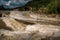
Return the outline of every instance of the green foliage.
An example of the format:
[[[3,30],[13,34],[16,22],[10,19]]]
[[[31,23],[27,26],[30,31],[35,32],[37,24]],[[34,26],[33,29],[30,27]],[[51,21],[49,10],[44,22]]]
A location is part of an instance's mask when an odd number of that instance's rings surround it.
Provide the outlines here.
[[[32,10],[37,10],[41,8],[45,9],[44,10],[45,13],[49,13],[47,12],[51,13],[54,12],[52,13],[56,13],[60,10],[60,0],[33,0],[26,5],[27,6],[31,6],[35,9]],[[59,10],[57,10],[58,8]],[[43,6],[44,6],[45,7],[43,7]]]
[[[59,7],[58,4],[59,4],[57,0],[52,0],[46,7],[46,11],[50,13],[57,13],[58,12],[57,9]]]
[[[27,5],[31,6],[37,10],[41,7],[44,6],[45,6],[51,1],[49,0],[33,0],[26,5],[29,6]]]

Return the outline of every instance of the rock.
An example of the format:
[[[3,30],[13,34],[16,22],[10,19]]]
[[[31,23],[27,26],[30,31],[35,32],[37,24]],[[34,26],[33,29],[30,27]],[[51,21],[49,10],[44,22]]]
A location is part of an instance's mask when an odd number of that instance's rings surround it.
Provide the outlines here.
[[[27,40],[31,37],[31,33],[22,32],[16,31],[12,31],[4,30],[0,30],[0,40]]]
[[[2,21],[4,22],[8,29],[9,28],[12,30],[16,31],[20,30],[24,30],[24,29],[26,25],[15,20],[15,19],[8,17],[2,17]],[[3,24],[2,23],[2,25],[3,25]]]
[[[0,18],[0,29],[12,30],[12,29],[7,26],[6,25]]]
[[[55,40],[59,40],[60,39],[60,26],[48,25],[44,25],[37,24],[33,25],[28,25],[25,30],[26,31],[12,31],[4,30],[0,29],[0,40],[36,40],[47,39],[45,40],[49,39],[48,40],[52,39]],[[54,39],[58,37],[59,39]]]
[[[35,24],[36,25],[29,25],[26,27],[26,31],[31,32],[36,32],[40,34],[41,37],[42,35],[42,38],[51,36],[54,37],[60,36],[60,26],[48,25]]]
[[[34,21],[37,21],[37,14],[30,11],[21,11],[23,12],[17,11],[11,11],[9,17],[11,17],[18,20],[21,20],[32,23],[37,23]]]
[[[57,19],[57,18],[48,18],[48,17],[43,17],[38,15],[38,17],[37,17],[37,14],[29,11],[27,12],[27,11],[24,12],[24,11],[23,12],[18,12],[18,11],[11,11],[10,15],[8,17],[2,17],[0,21],[1,24],[0,24],[0,40],[59,40],[60,39],[60,26],[59,25],[50,25],[54,23],[57,24],[58,22],[60,22],[60,19]],[[27,24],[24,22],[35,23],[31,25],[31,24],[28,24],[28,23]],[[46,25],[46,22],[48,25]],[[43,25],[42,23],[44,23]],[[12,32],[11,30],[13,30]],[[22,21],[24,21],[22,22]],[[52,23],[50,24],[50,23]],[[38,20],[37,19],[38,19]],[[37,23],[38,22],[38,23]],[[57,23],[56,22],[57,22]],[[49,24],[48,23],[49,23]],[[7,29],[8,29],[8,30]]]
[[[31,11],[10,11],[10,16],[9,14],[10,17],[22,20],[31,20],[35,18],[36,19],[37,18],[37,14]]]
[[[40,14],[29,11],[20,11],[22,12],[18,11],[11,11],[9,17],[11,17],[15,19],[24,21],[32,23],[38,23],[36,22],[43,24],[41,23],[45,24],[49,24],[56,25],[60,25],[59,22],[60,24],[60,19],[56,18],[48,17],[44,17],[48,15],[40,15]]]

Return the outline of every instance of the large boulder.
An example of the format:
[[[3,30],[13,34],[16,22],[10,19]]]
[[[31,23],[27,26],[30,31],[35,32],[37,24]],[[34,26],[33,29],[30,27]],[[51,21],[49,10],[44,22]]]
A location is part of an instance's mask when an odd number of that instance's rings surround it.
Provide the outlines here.
[[[37,24],[33,25],[28,25],[25,29],[24,31],[11,31],[0,29],[0,40],[42,40],[40,39],[45,40],[46,39],[47,40],[51,40],[49,39],[54,40],[59,40],[60,39],[60,26],[48,25],[44,25]],[[59,39],[57,39],[58,37]]]
[[[4,28],[8,28],[6,29],[10,28],[10,29],[15,31],[22,30],[24,29],[26,25],[20,22],[19,22],[12,18],[8,17],[2,17],[0,23],[1,21],[1,23],[0,27]]]
[[[31,37],[31,33],[24,32],[16,31],[11,31],[0,29],[0,40],[27,40]]]
[[[48,15],[40,14],[35,12],[29,11],[11,11],[9,17],[11,17],[18,20],[21,20],[32,23],[38,23],[36,22],[40,23],[47,24],[60,25],[59,22],[60,24],[60,19],[58,18],[48,17]]]
[[[14,12],[12,11],[11,14],[8,17],[2,17],[0,21],[1,24],[0,24],[0,40],[60,40],[60,26],[59,25],[51,25],[50,22],[57,24],[58,22],[60,22],[60,19],[57,19],[57,18],[48,18],[48,17],[42,17],[38,15],[38,17],[37,17],[37,14],[33,13],[33,12],[18,12],[18,11],[14,11]],[[29,22],[29,23],[36,22],[34,24],[31,25],[31,24],[25,24],[24,22]],[[46,25],[46,22],[49,22],[47,23],[48,25]],[[45,22],[43,25],[42,22]],[[12,29],[13,31],[11,31]],[[38,19],[38,20],[37,20]],[[22,22],[23,21],[23,22]],[[38,21],[38,22],[37,21]],[[56,22],[57,22],[57,23]],[[49,23],[49,24],[48,23]],[[8,30],[7,30],[8,29]]]

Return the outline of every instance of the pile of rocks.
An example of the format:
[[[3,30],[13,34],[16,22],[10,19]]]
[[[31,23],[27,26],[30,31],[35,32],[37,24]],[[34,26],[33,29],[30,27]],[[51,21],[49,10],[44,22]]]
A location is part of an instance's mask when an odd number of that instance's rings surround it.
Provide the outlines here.
[[[0,18],[0,40],[60,40],[60,26],[59,25],[53,25],[53,23],[52,23],[52,26],[49,21],[52,21],[52,22],[60,22],[60,20],[57,20],[56,18],[47,18],[47,17],[44,18],[39,16],[39,14],[38,17],[37,17],[36,13],[33,13],[33,12],[18,12],[16,11],[14,12],[13,10],[8,17],[2,17],[2,18]],[[39,20],[41,21],[41,20],[45,20],[43,21],[44,24],[41,23],[41,22],[39,22]],[[48,21],[48,22],[46,22],[44,23],[44,21]],[[38,20],[36,19],[39,18]],[[29,23],[28,25],[27,23]],[[33,24],[31,24],[32,22]],[[41,19],[40,18],[41,18]],[[55,19],[56,19],[56,20]],[[38,22],[37,22],[38,21]],[[47,24],[46,23],[47,23]],[[49,23],[49,24],[48,23]],[[57,24],[57,23],[56,24]],[[48,25],[47,25],[48,24]]]

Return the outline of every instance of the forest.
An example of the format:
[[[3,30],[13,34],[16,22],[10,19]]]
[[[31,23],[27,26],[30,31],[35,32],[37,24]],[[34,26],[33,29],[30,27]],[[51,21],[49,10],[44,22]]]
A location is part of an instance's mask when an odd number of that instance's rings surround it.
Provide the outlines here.
[[[33,0],[31,1],[25,5],[28,6],[30,6],[34,9],[32,10],[37,10],[42,9],[44,13],[60,13],[60,0]]]

